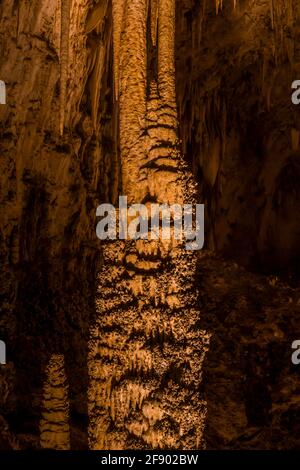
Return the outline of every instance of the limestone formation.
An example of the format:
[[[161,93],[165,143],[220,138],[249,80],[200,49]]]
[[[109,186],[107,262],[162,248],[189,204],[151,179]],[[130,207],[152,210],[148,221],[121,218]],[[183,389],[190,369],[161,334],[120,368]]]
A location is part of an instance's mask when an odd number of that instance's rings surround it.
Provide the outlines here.
[[[64,359],[62,355],[52,355],[46,369],[46,376],[43,395],[43,407],[40,425],[40,431],[41,435],[40,442],[41,448],[57,450],[70,450],[69,408],[69,401],[68,388],[64,363]]]
[[[299,325],[300,197],[300,106],[291,101],[292,83],[300,79],[300,0],[176,0],[176,12],[171,0],[1,0],[0,5],[0,311],[0,340],[6,343],[6,364],[0,364],[0,449],[86,448],[197,448],[224,449],[299,449],[299,373],[291,358],[291,344],[300,337]],[[104,247],[96,237],[96,208],[103,202],[117,206],[119,195],[127,195],[130,203],[195,201],[205,203],[206,245],[196,264],[195,254],[187,254],[179,243],[158,241],[118,242]]]
[[[164,448],[202,448],[205,416],[205,401],[199,392],[202,378],[201,369],[210,336],[198,327],[197,290],[194,283],[196,255],[188,251],[173,237],[168,241],[117,242],[107,247],[105,254],[105,268],[99,275],[96,324],[92,328],[89,354],[90,386],[89,394],[90,444],[93,449]],[[150,90],[147,89],[147,22],[149,12],[147,0],[131,0],[116,6],[117,23],[114,39],[114,75],[118,81],[119,94],[118,99],[120,126],[120,149],[122,165],[122,191],[130,203],[151,202],[178,204],[195,202],[195,184],[183,161],[179,151],[175,87],[174,43],[175,39],[175,2],[171,0],[160,0],[158,6],[158,41],[157,45],[158,81],[151,80]],[[156,2],[150,4],[150,11],[157,8]],[[119,41],[120,31],[122,36],[121,47]]]

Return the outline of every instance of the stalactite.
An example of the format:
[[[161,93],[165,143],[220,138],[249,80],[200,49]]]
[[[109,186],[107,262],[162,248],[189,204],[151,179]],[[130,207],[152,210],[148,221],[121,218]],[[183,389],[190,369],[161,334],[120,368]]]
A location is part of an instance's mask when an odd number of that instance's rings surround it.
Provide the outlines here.
[[[109,70],[110,51],[111,43],[111,30],[110,28],[105,38],[99,31],[98,34],[99,38],[94,47],[95,51],[93,55],[88,68],[92,71],[90,77],[90,83],[89,81],[91,98],[92,120],[94,129],[97,129],[97,121],[100,102],[103,74],[103,70]],[[109,18],[109,11],[108,7],[110,3],[106,0],[102,0],[91,12],[87,20],[85,29],[86,35],[96,29],[103,30],[105,21]]]
[[[172,233],[171,240],[115,242],[106,246],[104,251],[105,272],[99,274],[97,306],[98,317],[92,329],[88,359],[90,379],[89,399],[90,445],[92,449],[123,449],[142,445],[148,448],[203,447],[203,431],[206,409],[204,400],[197,392],[200,388],[202,364],[210,335],[196,327],[198,312],[193,280],[196,260],[195,252],[188,252]],[[122,190],[130,202],[139,203],[148,199],[167,204],[195,202],[195,187],[192,176],[186,168],[178,146],[178,122],[175,91],[175,0],[160,0],[158,20],[158,83],[151,81],[150,96],[146,102],[146,36],[147,15],[149,5],[147,0],[131,0],[126,2],[121,29],[123,42],[118,46],[119,35],[114,38],[115,71],[119,85],[119,113],[120,147],[122,166]],[[188,337],[188,347],[181,346]],[[178,386],[181,391],[178,397]]]
[[[106,55],[108,52],[105,47],[105,44],[101,41],[97,48],[97,52],[95,64],[92,76],[91,77],[91,93],[92,115],[92,120],[95,130],[97,126],[97,121],[99,105],[100,96],[101,90],[101,86],[102,72],[103,72]]]
[[[270,8],[271,22],[273,33],[272,47],[276,66],[277,68],[287,57],[291,65],[293,65],[294,57],[294,51],[295,47],[293,38],[294,34],[294,17],[293,0],[270,0]]]
[[[217,2],[215,3],[216,9],[216,14],[218,15],[221,10],[222,10],[223,6],[223,0],[214,0]]]
[[[69,404],[68,389],[65,372],[64,361],[64,356],[53,354],[50,359],[45,372],[46,374],[43,396],[43,402],[42,417],[40,423],[40,444],[42,448],[56,450],[70,450],[69,411]]]
[[[71,0],[61,0],[61,25],[60,48],[60,122],[60,134],[63,135],[65,122],[66,94],[67,94],[68,65],[69,67],[69,44],[70,22],[70,16]]]
[[[120,60],[119,62],[120,57],[121,37],[122,27],[125,9],[126,0],[112,0],[113,29],[113,44],[114,52],[113,59],[114,63],[113,68],[114,66],[114,80],[115,100],[118,101],[119,97],[119,76]]]
[[[2,445],[1,450],[5,450],[3,448],[3,442],[7,442],[10,446],[10,450],[22,450],[22,448],[15,435],[11,431],[7,423],[4,418],[0,415],[0,442]]]

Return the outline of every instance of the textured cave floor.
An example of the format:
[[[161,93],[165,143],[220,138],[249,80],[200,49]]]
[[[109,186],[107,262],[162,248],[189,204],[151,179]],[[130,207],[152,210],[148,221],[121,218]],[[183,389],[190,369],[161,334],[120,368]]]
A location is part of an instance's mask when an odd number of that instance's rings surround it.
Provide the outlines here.
[[[297,320],[300,309],[300,282],[296,275],[275,276],[259,274],[248,270],[209,251],[202,251],[200,255],[198,280],[200,291],[201,328],[205,326],[212,335],[210,349],[206,359],[203,374],[203,385],[208,405],[206,440],[208,449],[300,449],[300,366],[293,365],[291,361],[291,344],[296,339],[300,339],[300,326]],[[21,448],[38,448],[38,436],[29,430],[35,428],[34,423],[25,422],[21,433],[14,429],[14,419],[9,415],[5,418],[10,425],[10,432],[3,424],[1,448],[18,448],[17,440]],[[72,420],[71,427],[73,450],[86,448],[86,436],[87,420]],[[28,417],[18,416],[17,421],[30,420],[30,412]],[[78,401],[78,397],[74,396],[72,401]]]

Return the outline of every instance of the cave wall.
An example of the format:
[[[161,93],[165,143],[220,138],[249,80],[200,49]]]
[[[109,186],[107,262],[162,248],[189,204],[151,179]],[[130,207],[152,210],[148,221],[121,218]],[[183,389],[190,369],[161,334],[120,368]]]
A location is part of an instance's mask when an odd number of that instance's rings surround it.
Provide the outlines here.
[[[299,1],[237,1],[235,9],[232,2],[225,2],[216,15],[215,2],[184,0],[177,3],[177,95],[180,118],[182,146],[200,185],[200,200],[206,204],[206,246],[220,254],[201,252],[199,262],[199,284],[201,295],[202,326],[213,334],[204,367],[204,387],[207,400],[206,437],[208,449],[299,449],[299,368],[291,363],[291,344],[299,335],[299,279],[287,271],[297,271],[299,264],[299,108],[291,103],[291,84],[299,75],[300,20]],[[283,278],[274,274],[284,273]],[[255,272],[244,269],[241,264]]]
[[[81,447],[87,438],[80,431],[86,427],[87,352],[88,326],[94,311],[94,278],[101,261],[101,252],[95,236],[95,209],[99,201],[113,198],[118,184],[118,166],[114,142],[115,120],[113,115],[112,68],[110,57],[111,26],[108,2],[72,1],[68,68],[64,109],[64,134],[60,134],[59,124],[61,112],[60,91],[62,84],[60,78],[60,62],[62,51],[60,2],[4,0],[0,6],[0,78],[6,82],[7,104],[0,107],[1,197],[1,338],[7,345],[8,364],[1,367],[1,413],[24,447],[39,446],[38,429],[41,410],[41,390],[50,354],[65,354],[66,366],[70,389],[72,430],[71,441]]]
[[[245,0],[234,2],[224,2],[216,14],[216,3],[203,0],[185,0],[178,2],[177,17],[177,94],[180,117],[182,143],[185,154],[192,165],[201,187],[201,197],[207,208],[207,245],[251,268],[261,270],[281,270],[293,265],[297,269],[300,253],[298,241],[300,231],[298,182],[299,178],[299,108],[291,103],[291,84],[300,75],[300,11],[299,2],[292,0],[271,2],[265,1],[258,2]]]

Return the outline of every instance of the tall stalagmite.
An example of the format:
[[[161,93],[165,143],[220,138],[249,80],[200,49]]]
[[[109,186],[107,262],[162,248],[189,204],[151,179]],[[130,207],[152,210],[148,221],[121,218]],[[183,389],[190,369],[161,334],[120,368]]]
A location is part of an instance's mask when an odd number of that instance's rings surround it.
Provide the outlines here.
[[[89,358],[90,386],[89,390],[90,446],[94,449],[156,448],[178,448],[193,449],[203,447],[203,431],[206,407],[200,392],[202,362],[210,336],[199,328],[199,316],[194,278],[196,267],[196,254],[185,250],[184,244],[172,236],[171,240],[159,240],[118,241],[105,247],[105,270],[100,273],[97,300],[98,319],[91,330]],[[158,42],[156,50],[158,62],[158,82],[147,66],[147,38],[152,38],[146,29],[149,23],[153,34],[153,9],[157,9],[157,1],[128,0],[123,3],[114,1],[114,65],[119,112],[120,146],[122,169],[122,194],[127,196],[129,204],[157,202],[171,204],[193,203],[196,199],[196,190],[192,176],[187,169],[179,152],[175,93],[174,56],[175,0],[160,0],[158,7]],[[152,21],[147,22],[152,7]]]

